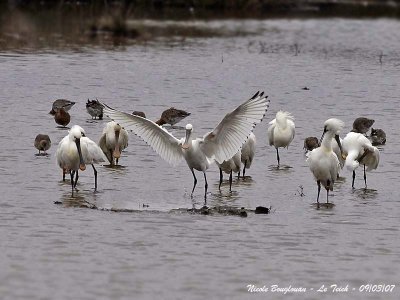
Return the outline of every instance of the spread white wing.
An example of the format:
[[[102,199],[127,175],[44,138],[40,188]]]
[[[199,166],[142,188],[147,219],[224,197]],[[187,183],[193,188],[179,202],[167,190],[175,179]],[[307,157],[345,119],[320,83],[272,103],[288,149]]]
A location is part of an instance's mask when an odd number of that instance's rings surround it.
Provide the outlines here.
[[[181,145],[181,141],[176,138],[166,130],[148,119],[122,112],[114,109],[104,104],[103,112],[111,119],[118,123],[124,128],[132,132],[143,139],[148,145],[165,160],[172,165],[176,165],[183,159],[183,155]]]
[[[257,92],[254,96],[249,99],[239,106],[233,111],[227,114],[214,130],[208,133],[204,136],[200,146],[202,150],[208,158],[214,158],[219,163],[220,163],[233,157],[238,151],[244,143],[256,125],[261,122],[269,106],[270,102],[264,94],[263,92]]]

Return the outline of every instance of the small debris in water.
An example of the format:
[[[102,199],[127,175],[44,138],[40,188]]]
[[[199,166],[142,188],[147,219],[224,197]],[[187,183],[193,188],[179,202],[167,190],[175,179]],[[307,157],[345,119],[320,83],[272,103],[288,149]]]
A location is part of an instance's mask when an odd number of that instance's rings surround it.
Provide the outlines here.
[[[270,213],[271,207],[269,208],[261,206],[257,206],[254,212],[256,213],[254,214],[266,214]]]

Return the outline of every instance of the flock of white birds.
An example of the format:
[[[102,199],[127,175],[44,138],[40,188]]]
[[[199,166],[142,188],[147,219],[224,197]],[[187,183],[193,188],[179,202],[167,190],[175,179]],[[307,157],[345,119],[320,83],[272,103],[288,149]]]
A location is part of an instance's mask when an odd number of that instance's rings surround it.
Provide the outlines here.
[[[97,172],[94,164],[108,162],[112,165],[117,164],[122,152],[128,145],[128,130],[141,138],[157,153],[171,165],[177,165],[181,160],[185,160],[193,176],[192,197],[196,186],[197,180],[194,169],[203,173],[205,182],[204,195],[206,200],[208,186],[206,172],[214,161],[220,169],[220,188],[224,172],[230,174],[230,191],[232,183],[232,173],[238,173],[239,178],[241,170],[244,179],[246,169],[251,167],[255,152],[256,138],[253,132],[255,126],[263,120],[270,103],[268,97],[262,92],[258,92],[249,99],[227,114],[213,130],[200,137],[193,137],[193,127],[190,123],[185,126],[185,137],[179,140],[162,126],[142,116],[130,114],[116,110],[103,103],[103,113],[112,120],[106,124],[98,144],[87,137],[83,128],[77,125],[72,126],[68,134],[59,142],[56,154],[57,163],[63,171],[63,181],[66,174],[70,174],[72,197],[79,177],[79,171],[84,171],[88,164],[92,165],[95,179],[95,191],[97,187]],[[364,172],[365,189],[367,187],[366,172],[377,168],[379,163],[379,151],[365,135],[374,121],[366,118],[358,118],[353,125],[353,130],[346,135],[342,140],[339,135],[345,125],[340,119],[332,118],[325,121],[323,135],[320,140],[314,137],[310,137],[305,140],[307,162],[318,186],[317,203],[319,208],[321,183],[327,191],[326,201],[329,205],[329,191],[333,190],[334,183],[337,179],[342,168],[346,168],[352,172],[352,186],[354,189],[355,170],[362,164]],[[280,164],[279,148],[288,147],[295,137],[295,127],[294,118],[289,112],[277,111],[275,119],[269,122],[268,139],[270,145],[276,148],[278,168]],[[37,136],[34,146],[40,150],[46,151],[50,146],[44,135]]]

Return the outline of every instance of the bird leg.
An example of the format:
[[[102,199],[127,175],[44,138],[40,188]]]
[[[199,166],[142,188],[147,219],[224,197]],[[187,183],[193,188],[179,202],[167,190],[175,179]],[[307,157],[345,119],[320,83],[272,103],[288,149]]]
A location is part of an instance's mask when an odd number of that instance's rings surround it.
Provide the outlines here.
[[[193,170],[192,168],[191,171],[193,175],[194,179],[194,183],[191,195],[191,197],[193,197],[193,193],[195,189],[197,183],[197,179]]]
[[[232,190],[231,191],[232,182],[232,173],[233,173],[231,169],[230,174],[229,180],[230,186],[230,193]]]
[[[93,172],[94,170],[95,182],[95,186],[94,191],[97,191],[97,171],[92,163]]]
[[[353,170],[352,181],[352,187],[354,190],[354,184],[356,173],[355,175],[355,170]]]
[[[78,169],[77,171],[74,172],[76,172],[75,177],[74,188],[76,188],[77,182],[79,177],[78,173]]]
[[[279,151],[277,147],[276,150],[277,154],[278,168],[280,164],[280,162]]]
[[[75,171],[71,170],[70,171],[71,184],[72,192],[72,196],[73,198],[74,186],[74,175]]]
[[[219,191],[221,189],[221,185],[223,180],[223,173],[221,168],[219,168],[220,172],[220,178],[219,187]]]
[[[243,175],[242,178],[245,179],[245,171],[247,163],[247,160],[245,160],[244,165],[243,171]]]
[[[327,180],[327,189],[326,187],[327,193],[327,205],[329,203],[328,199],[330,186],[331,183],[330,180]]]
[[[206,179],[206,174],[207,173],[203,172],[205,181],[205,200],[206,198],[208,186],[207,177]]]
[[[367,189],[366,174],[366,167],[364,163],[364,175],[365,189]]]
[[[319,208],[319,198],[321,186],[320,181],[319,179],[317,182],[318,189],[317,200],[317,208]]]

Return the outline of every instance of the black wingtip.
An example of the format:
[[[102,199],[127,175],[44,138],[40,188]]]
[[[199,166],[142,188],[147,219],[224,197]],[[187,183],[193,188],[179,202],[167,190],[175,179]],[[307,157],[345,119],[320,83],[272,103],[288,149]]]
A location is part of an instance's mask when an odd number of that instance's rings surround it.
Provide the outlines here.
[[[256,98],[259,94],[259,91],[257,91],[250,99],[252,100]]]

